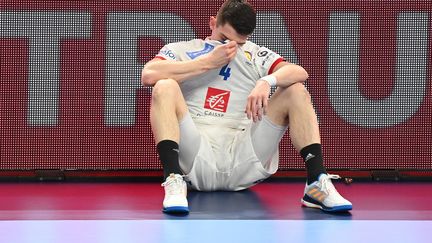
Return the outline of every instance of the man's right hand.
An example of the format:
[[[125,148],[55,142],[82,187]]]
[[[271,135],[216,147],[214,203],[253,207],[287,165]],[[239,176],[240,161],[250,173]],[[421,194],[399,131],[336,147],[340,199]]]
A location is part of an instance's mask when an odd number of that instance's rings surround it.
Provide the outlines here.
[[[210,69],[213,69],[221,67],[225,65],[234,59],[237,51],[237,43],[234,41],[229,41],[228,43],[216,46],[209,54],[202,57],[202,59],[203,57],[208,65],[209,65]]]

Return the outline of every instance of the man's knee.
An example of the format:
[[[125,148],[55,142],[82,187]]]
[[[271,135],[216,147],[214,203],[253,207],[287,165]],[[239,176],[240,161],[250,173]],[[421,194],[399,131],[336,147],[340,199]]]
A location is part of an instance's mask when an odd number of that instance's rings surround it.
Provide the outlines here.
[[[177,96],[181,91],[179,86],[177,82],[173,79],[162,79],[157,82],[153,87],[152,94],[153,99],[163,98],[165,99],[171,97],[177,97]]]
[[[291,110],[294,110],[306,104],[310,104],[311,100],[310,95],[302,83],[297,83],[285,88],[278,88],[275,94],[271,97],[269,105],[269,109],[267,111],[267,115],[272,122],[278,125],[284,126],[288,125],[289,121],[289,115]]]
[[[285,99],[289,100],[288,104],[298,102],[310,102],[311,98],[310,94],[303,83],[296,83],[284,89],[282,93]]]
[[[152,96],[152,106],[157,105],[166,105],[174,107],[176,113],[178,118],[181,119],[187,113],[188,109],[183,96],[179,85],[176,80],[170,79],[162,79],[157,82],[153,87]]]

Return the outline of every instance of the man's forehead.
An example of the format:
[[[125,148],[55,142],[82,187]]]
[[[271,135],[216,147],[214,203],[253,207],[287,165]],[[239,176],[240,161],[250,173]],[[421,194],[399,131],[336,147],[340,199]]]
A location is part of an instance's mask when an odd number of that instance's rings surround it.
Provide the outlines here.
[[[227,23],[222,26],[220,26],[220,31],[225,37],[229,39],[237,42],[242,43],[246,42],[249,36],[246,36],[238,34],[235,30],[230,24]]]

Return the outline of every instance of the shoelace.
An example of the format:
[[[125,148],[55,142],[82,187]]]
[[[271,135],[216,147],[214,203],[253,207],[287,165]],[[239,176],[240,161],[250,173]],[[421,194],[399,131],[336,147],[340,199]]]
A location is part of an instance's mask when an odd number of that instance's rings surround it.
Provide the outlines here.
[[[337,192],[332,182],[331,183],[331,179],[338,179],[342,178],[338,175],[331,174],[327,174],[327,177],[321,181],[321,186],[322,184],[321,190],[329,194],[331,192],[337,193]]]
[[[167,189],[167,193],[171,195],[175,195],[184,193],[183,190],[183,177],[179,176],[175,176],[174,178],[168,178],[164,183],[160,184]]]

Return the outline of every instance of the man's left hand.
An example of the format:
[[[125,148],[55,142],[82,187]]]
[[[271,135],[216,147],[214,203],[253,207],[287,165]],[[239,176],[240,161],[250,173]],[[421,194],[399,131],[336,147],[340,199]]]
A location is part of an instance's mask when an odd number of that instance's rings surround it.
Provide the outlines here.
[[[262,119],[262,116],[266,114],[268,105],[268,101],[270,93],[271,88],[268,82],[267,82],[263,80],[258,80],[254,88],[249,95],[247,101],[246,111],[248,119],[252,118],[254,122],[255,122]]]

